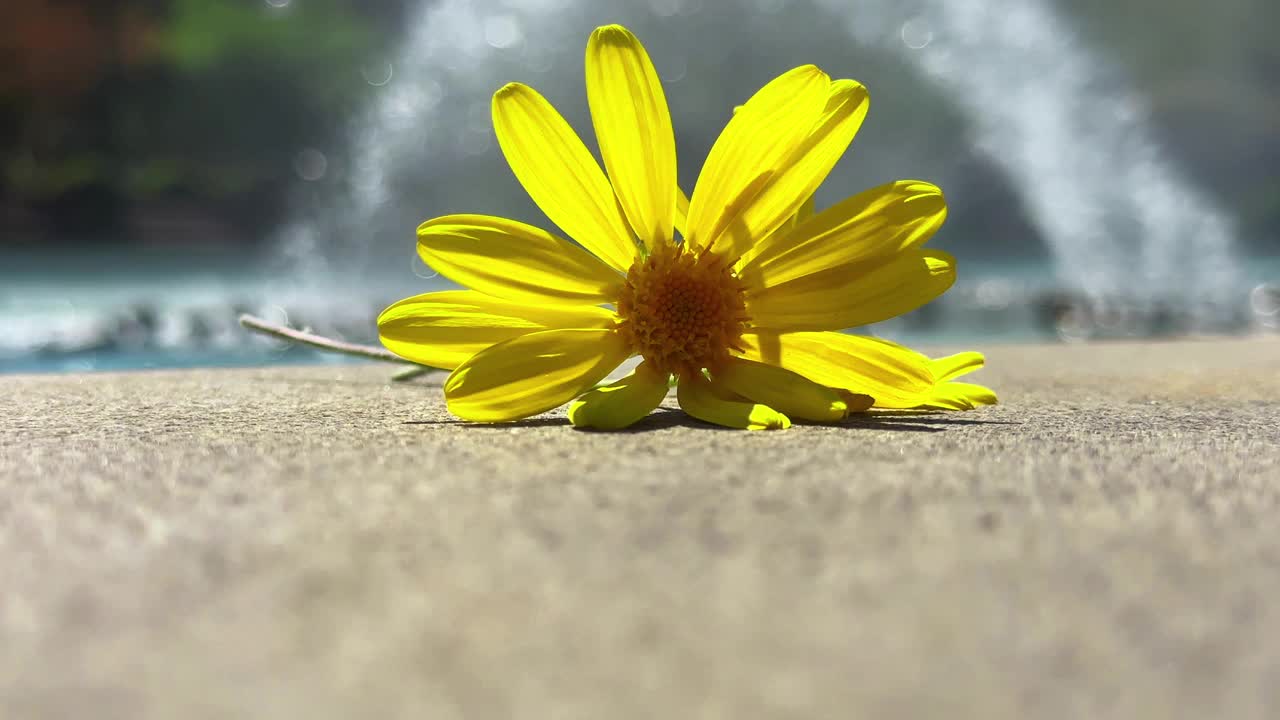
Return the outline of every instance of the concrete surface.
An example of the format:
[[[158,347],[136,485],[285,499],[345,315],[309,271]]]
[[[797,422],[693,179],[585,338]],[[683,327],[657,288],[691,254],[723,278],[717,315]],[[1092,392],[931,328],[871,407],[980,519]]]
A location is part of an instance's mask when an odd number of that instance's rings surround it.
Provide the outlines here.
[[[664,412],[626,435],[574,432],[558,414],[507,427],[460,426],[442,412],[437,381],[389,386],[384,367],[339,367],[0,377],[0,718],[1067,718],[1259,718],[1280,716],[1280,338],[1234,341],[991,348],[981,379],[1001,391],[1003,406],[961,415],[893,416],[768,434],[719,431]]]

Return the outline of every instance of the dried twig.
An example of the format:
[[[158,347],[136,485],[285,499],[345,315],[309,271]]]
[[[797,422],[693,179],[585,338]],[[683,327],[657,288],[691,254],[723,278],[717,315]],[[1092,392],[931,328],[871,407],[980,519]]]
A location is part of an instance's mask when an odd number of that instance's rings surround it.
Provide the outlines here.
[[[438,369],[427,366],[414,365],[398,372],[393,375],[391,379],[398,382],[408,381],[437,370]]]
[[[249,330],[299,344],[327,351],[407,366],[392,376],[393,381],[407,381],[432,371],[433,368],[412,363],[383,348],[346,342],[329,338],[312,333],[269,322],[253,315],[244,314],[239,317],[239,323]]]

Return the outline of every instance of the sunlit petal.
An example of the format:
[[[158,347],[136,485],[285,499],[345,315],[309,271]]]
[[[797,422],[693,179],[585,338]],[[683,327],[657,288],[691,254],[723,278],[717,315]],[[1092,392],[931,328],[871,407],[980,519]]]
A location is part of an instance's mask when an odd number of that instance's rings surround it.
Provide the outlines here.
[[[777,208],[770,204],[766,212],[753,210],[756,200],[775,176],[783,172],[787,161],[812,131],[825,106],[830,82],[826,74],[812,64],[785,73],[763,87],[732,117],[712,148],[695,186],[688,213],[686,240],[693,248],[722,247],[740,252],[777,227],[794,208],[775,218]],[[796,198],[796,208],[806,198]]]
[[[968,410],[981,406],[997,404],[998,400],[996,395],[991,389],[980,385],[962,382],[945,382],[939,384],[925,402],[918,407],[925,408],[956,410]]]
[[[928,358],[913,351],[879,339],[834,332],[800,332],[790,333],[756,332],[743,335],[744,357],[779,366],[795,372],[816,383],[830,387],[872,396],[878,407],[913,407],[927,400],[935,387]]]
[[[654,371],[647,363],[641,363],[633,373],[607,386],[594,389],[573,402],[568,409],[568,417],[575,426],[603,430],[613,430],[625,428],[644,418],[659,406],[668,393],[668,376]]]
[[[597,163],[578,136],[552,105],[533,89],[519,83],[510,83],[493,96],[492,111],[495,133],[507,162],[525,190],[549,218],[568,235],[614,268],[625,272],[638,252],[629,227],[619,211],[612,187]]]
[[[622,286],[623,276],[583,249],[537,228],[504,218],[478,215],[451,215],[427,221],[418,227],[418,252],[423,261],[453,281],[480,292],[509,300],[542,304],[567,303],[595,305],[612,302]]]
[[[588,390],[618,366],[631,352],[614,330],[594,329],[568,329],[536,332],[505,341],[478,353],[457,367],[445,382],[444,389],[448,410],[460,418],[480,422],[501,422],[517,420],[556,408]]]
[[[690,200],[685,192],[677,186],[676,211],[675,209],[674,224],[675,230],[683,236],[686,232],[687,224],[687,218]]]
[[[436,292],[414,296],[395,303],[382,312],[377,321],[379,337],[383,345],[400,356],[417,363],[450,370],[488,346],[519,336],[548,329],[609,328],[617,321],[614,313],[601,307],[560,305],[542,306],[506,301],[477,292],[464,290]]]
[[[742,358],[735,358],[714,374],[714,380],[718,385],[740,396],[773,408],[789,417],[818,422],[828,422],[842,419],[848,414],[849,408],[837,391],[809,380],[798,373],[778,366]]]
[[[866,88],[853,80],[838,80],[830,83],[826,105],[814,126],[786,159],[780,163],[768,182],[744,209],[740,221],[747,231],[722,233],[713,243],[712,250],[728,257],[737,257],[749,249],[752,245],[785,225],[811,197],[847,148],[866,116],[869,104]]]
[[[760,430],[785,429],[791,426],[791,420],[785,415],[765,405],[737,400],[726,397],[726,393],[714,387],[712,383],[698,375],[690,378],[682,378],[677,389],[677,395],[680,406],[690,416],[709,423],[737,429]]]
[[[672,239],[676,182],[676,150],[673,130],[663,89],[650,58],[637,38],[622,26],[610,25],[596,29],[590,38],[586,52],[586,86],[592,118],[604,162],[618,198],[635,233],[651,248]]]
[[[935,185],[918,181],[900,181],[872,189],[851,197],[796,225],[779,231],[749,250],[738,263],[739,272],[750,285],[760,287],[779,284],[832,267],[866,262],[888,257],[920,245],[930,238],[945,221],[948,208],[941,192]]]
[[[856,264],[833,267],[759,290],[749,290],[747,295],[748,311],[755,326],[782,330],[832,330],[857,327],[887,320],[919,308],[942,294],[955,282],[954,258],[942,251],[927,249],[906,251],[888,262],[877,264]]]
[[[985,364],[985,356],[980,352],[967,351],[931,360],[931,367],[937,382],[949,381],[982,368]]]

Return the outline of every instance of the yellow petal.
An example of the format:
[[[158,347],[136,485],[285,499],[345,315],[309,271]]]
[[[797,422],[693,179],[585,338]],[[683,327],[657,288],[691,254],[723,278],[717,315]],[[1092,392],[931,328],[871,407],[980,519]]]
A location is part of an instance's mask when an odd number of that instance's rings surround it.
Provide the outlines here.
[[[668,377],[655,371],[643,361],[633,373],[610,385],[592,390],[573,402],[569,407],[568,416],[573,425],[580,427],[607,430],[623,429],[648,416],[666,397],[668,390]]]
[[[875,404],[875,400],[872,396],[861,393],[857,393],[841,388],[830,388],[839,395],[846,405],[847,409],[849,413],[859,413],[864,412],[872,408]]]
[[[609,373],[630,354],[630,348],[615,330],[591,329],[558,329],[531,333],[494,345],[470,358],[455,369],[445,382],[444,389],[448,410],[458,417],[476,422],[501,422],[517,420],[556,408],[589,389]]]
[[[792,227],[783,229],[752,247],[738,263],[739,274],[751,285],[758,287],[778,284],[831,267],[888,258],[895,254],[918,246],[930,238],[945,221],[947,209],[941,190],[928,183],[916,181],[900,181],[875,188],[851,197]]]
[[[383,345],[396,354],[417,363],[451,370],[478,352],[494,344],[529,333],[556,328],[607,328],[614,324],[616,317],[610,310],[593,306],[542,306],[505,301],[473,291],[444,291],[413,296],[395,303],[382,312],[377,321],[379,337]]]
[[[712,376],[716,384],[747,399],[767,405],[790,417],[819,422],[839,421],[848,415],[848,407],[837,391],[809,380],[799,374],[781,367],[743,358],[735,358]]]
[[[944,293],[955,281],[954,259],[946,253],[931,249],[908,250],[888,261],[835,266],[762,289],[749,289],[747,295],[748,312],[755,326],[783,330],[834,330],[861,326],[890,319],[920,307]]]
[[[788,225],[784,225],[784,227],[793,227],[808,220],[815,215],[815,199],[812,194],[800,207],[790,221]]]
[[[592,119],[604,162],[616,194],[635,233],[651,248],[672,240],[676,183],[676,150],[671,121],[663,89],[648,54],[635,36],[620,25],[609,25],[597,29],[590,38],[586,52],[586,86]]]
[[[743,249],[775,228],[784,218],[775,218],[763,212],[750,212],[755,200],[813,129],[824,108],[830,83],[826,74],[813,65],[806,65],[783,74],[763,87],[730,120],[710,151],[695,186],[688,214],[686,240],[694,248],[721,246],[720,236],[729,233],[725,247]],[[796,198],[797,206],[805,198]]]
[[[997,404],[997,396],[993,391],[986,387],[974,384],[961,382],[944,382],[937,386],[926,401],[918,406],[924,408],[954,410],[969,410],[980,406]]]
[[[686,232],[688,211],[690,202],[686,193],[677,186],[676,210],[674,218],[674,224],[675,230],[684,236]]]
[[[689,415],[705,422],[732,428],[754,430],[787,429],[791,424],[790,419],[785,415],[765,405],[728,399],[723,391],[718,391],[711,383],[701,376],[681,377],[677,389],[677,395],[680,406]]]
[[[448,278],[466,287],[503,299],[540,304],[582,304],[593,305],[614,302],[622,286],[623,276],[583,249],[537,228],[504,218],[476,215],[450,215],[427,221],[418,227],[418,252],[423,261]]]
[[[928,400],[934,388],[934,382],[927,358],[913,351],[879,339],[834,332],[801,332],[780,334],[766,331],[743,334],[741,341],[745,350],[744,357],[783,367],[822,385],[872,396],[878,407],[910,408]]]
[[[969,351],[938,358],[931,361],[931,367],[937,382],[942,383],[980,369],[985,365],[985,358],[982,353]]]
[[[975,406],[992,405],[998,404],[998,398],[995,392],[989,388],[978,384],[959,382],[949,382],[944,385],[949,395],[963,397]]]
[[[867,114],[869,103],[866,88],[853,80],[838,80],[830,84],[826,105],[816,123],[803,140],[782,163],[763,188],[745,208],[739,220],[748,231],[723,233],[713,243],[712,250],[727,257],[739,257],[753,245],[787,223],[812,196],[847,148]]]
[[[630,230],[618,208],[613,189],[598,165],[579,137],[549,102],[533,89],[519,83],[510,83],[493,96],[492,113],[495,132],[504,156],[522,186],[547,217],[569,236],[616,269],[626,272],[638,252]]]

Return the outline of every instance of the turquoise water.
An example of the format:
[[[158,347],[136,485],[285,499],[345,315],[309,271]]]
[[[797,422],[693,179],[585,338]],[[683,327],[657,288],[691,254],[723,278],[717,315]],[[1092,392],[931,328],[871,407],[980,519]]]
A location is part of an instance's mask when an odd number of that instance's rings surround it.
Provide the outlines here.
[[[251,334],[237,324],[238,315],[245,313],[355,342],[375,343],[374,322],[380,309],[403,296],[449,287],[443,279],[418,277],[408,272],[397,278],[306,277],[245,269],[245,257],[152,257],[112,269],[99,258],[73,258],[57,268],[41,257],[4,265],[0,272],[0,373],[69,372],[339,363],[347,359]],[[911,344],[975,344],[1168,335],[1196,332],[1244,333],[1275,330],[1280,323],[1280,295],[1255,290],[1260,286],[1280,287],[1280,259],[1249,262],[1249,276],[1242,279],[1239,298],[1213,311],[1207,324],[1188,315],[1175,294],[1162,300],[1123,298],[1088,305],[1059,285],[1046,264],[967,263],[955,288],[930,306],[870,329],[876,334]]]

